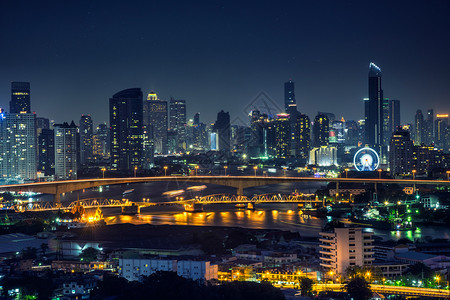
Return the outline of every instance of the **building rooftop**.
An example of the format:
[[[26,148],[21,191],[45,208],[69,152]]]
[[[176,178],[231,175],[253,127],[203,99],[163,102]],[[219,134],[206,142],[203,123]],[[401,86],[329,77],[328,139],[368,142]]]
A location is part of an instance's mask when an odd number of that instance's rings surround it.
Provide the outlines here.
[[[399,259],[405,258],[403,259],[417,260],[421,260],[421,261],[433,258],[433,257],[437,257],[435,255],[427,254],[419,252],[409,251],[408,252],[398,253],[394,256],[397,258],[401,258]]]

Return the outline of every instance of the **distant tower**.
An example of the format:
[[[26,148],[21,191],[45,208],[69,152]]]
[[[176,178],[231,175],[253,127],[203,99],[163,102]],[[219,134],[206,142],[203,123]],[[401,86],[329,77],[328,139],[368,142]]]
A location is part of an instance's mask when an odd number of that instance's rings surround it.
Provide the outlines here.
[[[10,109],[9,113],[13,114],[17,114],[22,112],[31,113],[30,100],[30,82],[11,82],[11,94]]]
[[[314,147],[327,146],[328,146],[329,138],[329,120],[328,116],[319,113],[315,118],[314,120],[313,131],[313,141]]]
[[[70,125],[66,122],[62,124],[54,124],[54,139],[55,147],[54,145],[55,159],[55,173],[56,179],[60,180],[64,180],[77,179],[77,155],[78,151],[77,146],[77,127],[73,121],[72,121]]]
[[[423,135],[423,130],[424,120],[423,115],[421,110],[420,109],[416,111],[414,129],[414,144],[417,145],[421,145],[423,141],[422,137]]]
[[[92,119],[90,115],[81,115],[79,130],[80,134],[80,163],[84,165],[88,163],[89,161],[93,159],[93,123]]]
[[[172,98],[170,101],[169,114],[169,130],[176,133],[176,137],[177,151],[185,150],[186,146],[186,100],[176,100]]]
[[[14,179],[36,179],[37,153],[36,147],[37,143],[36,136],[36,118],[35,114],[29,113],[5,113],[0,110],[0,177]]]
[[[401,121],[400,120],[400,101],[398,100],[389,100],[389,132],[390,136],[395,132],[400,125]]]
[[[412,171],[413,161],[413,141],[411,140],[409,131],[399,128],[392,136],[390,143],[389,162],[390,168],[390,172],[395,175],[400,174],[408,174]]]
[[[308,116],[303,114],[298,114],[295,119],[294,126],[294,137],[296,141],[295,155],[296,157],[308,160],[309,156],[309,152],[311,148],[311,130],[310,128],[311,124],[310,120]]]
[[[231,133],[230,128],[230,117],[229,113],[222,110],[217,115],[217,119],[215,123],[214,122],[213,130],[215,134],[216,132],[216,137],[218,134],[218,149],[221,151],[225,152],[229,152],[230,150]]]
[[[289,113],[296,112],[297,110],[297,106],[295,96],[295,89],[294,82],[291,80],[287,81],[289,82],[285,82],[284,86],[285,106],[285,112]]]
[[[144,113],[143,122],[146,129],[154,146],[154,152],[158,153],[167,154],[168,150],[168,105],[167,101],[160,100],[155,92],[150,92],[147,97],[147,101],[144,102]]]
[[[369,95],[365,114],[365,134],[366,142],[369,146],[377,148],[377,151],[381,151],[379,150],[383,143],[383,130],[384,116],[383,105],[384,103],[383,92],[381,84],[381,78],[382,76],[381,69],[373,63],[370,63],[369,68],[369,79],[368,77]]]
[[[427,113],[427,117],[424,121],[424,130],[423,137],[424,141],[423,141],[426,145],[430,145],[434,143],[434,113],[433,109],[428,109]]]
[[[140,88],[132,88],[118,92],[109,100],[110,108],[110,116],[111,166],[111,170],[131,171],[136,167],[140,168],[141,164],[142,148],[143,118],[143,95]]]
[[[448,124],[448,119],[449,115],[447,114],[438,114],[436,115],[435,126],[435,144],[438,149],[443,150],[446,146],[447,141],[446,140],[447,136]],[[449,149],[445,149],[446,152]]]

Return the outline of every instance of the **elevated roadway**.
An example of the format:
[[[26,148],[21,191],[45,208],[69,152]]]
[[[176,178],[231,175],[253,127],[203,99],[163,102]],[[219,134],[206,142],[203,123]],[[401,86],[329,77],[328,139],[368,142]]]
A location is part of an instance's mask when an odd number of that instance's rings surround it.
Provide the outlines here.
[[[87,179],[60,181],[30,183],[22,184],[0,185],[0,191],[27,191],[54,195],[54,201],[60,204],[60,194],[68,192],[101,186],[132,183],[153,182],[174,181],[213,184],[233,187],[237,189],[237,195],[242,197],[244,188],[284,183],[301,182],[323,182],[327,183],[332,182],[342,183],[346,182],[353,183],[393,184],[406,185],[450,185],[450,181],[438,180],[431,180],[391,179],[355,178],[326,178],[304,177],[277,177],[255,176],[165,176],[163,177],[143,177],[121,178]]]

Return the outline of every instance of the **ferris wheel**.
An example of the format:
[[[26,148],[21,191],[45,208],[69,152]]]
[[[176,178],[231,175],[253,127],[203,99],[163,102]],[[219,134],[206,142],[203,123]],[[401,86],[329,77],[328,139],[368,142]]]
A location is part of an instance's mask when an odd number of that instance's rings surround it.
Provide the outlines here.
[[[377,169],[379,165],[379,157],[376,151],[371,148],[366,147],[357,151],[354,157],[354,164],[355,168],[359,171],[373,171]]]

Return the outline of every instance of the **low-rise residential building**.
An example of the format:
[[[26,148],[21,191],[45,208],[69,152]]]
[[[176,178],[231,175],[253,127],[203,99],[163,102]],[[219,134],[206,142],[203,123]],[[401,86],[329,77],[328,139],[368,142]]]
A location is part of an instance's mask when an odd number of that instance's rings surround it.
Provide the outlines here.
[[[443,255],[435,255],[411,251],[407,251],[409,252],[396,253],[395,258],[399,261],[409,264],[413,265],[418,263],[422,263],[432,269],[445,269],[450,268],[450,257]]]

